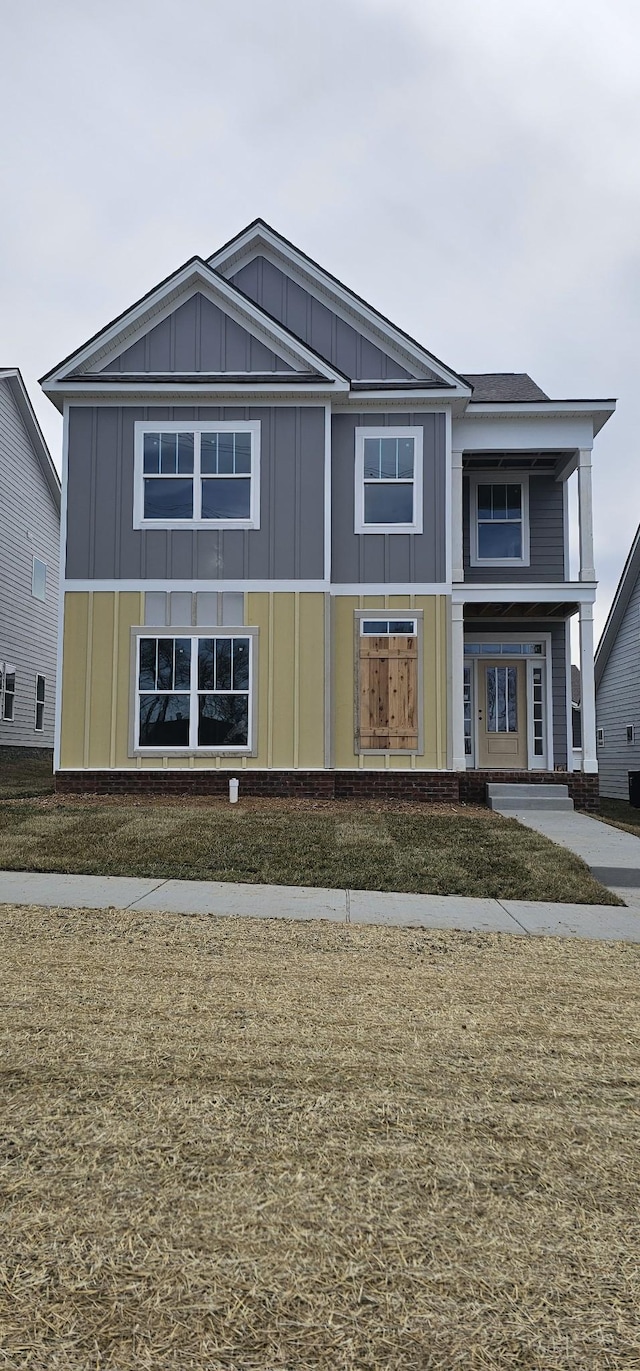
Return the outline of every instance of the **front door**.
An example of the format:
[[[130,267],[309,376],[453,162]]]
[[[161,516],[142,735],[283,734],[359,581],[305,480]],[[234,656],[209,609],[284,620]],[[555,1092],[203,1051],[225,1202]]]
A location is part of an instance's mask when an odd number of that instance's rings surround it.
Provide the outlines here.
[[[508,663],[503,660],[486,659],[479,662],[478,721],[479,767],[501,769],[509,768],[526,770],[528,761],[526,699],[526,663],[522,661]]]

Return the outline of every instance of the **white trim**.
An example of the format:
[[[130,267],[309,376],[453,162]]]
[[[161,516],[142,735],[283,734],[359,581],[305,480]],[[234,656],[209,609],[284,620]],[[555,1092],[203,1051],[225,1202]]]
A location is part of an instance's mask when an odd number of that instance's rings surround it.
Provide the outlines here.
[[[496,603],[529,602],[552,603],[556,602],[577,603],[594,603],[596,595],[596,586],[577,582],[543,583],[525,583],[516,584],[494,583],[455,585],[452,592],[455,603],[483,603],[488,601]]]
[[[303,362],[312,370],[329,379],[345,383],[345,378],[323,358],[267,315],[249,298],[240,295],[236,288],[202,261],[186,263],[186,265],[115,321],[104,329],[92,340],[77,350],[40,382],[45,393],[59,386],[72,372],[85,371],[91,366],[103,367],[143,336],[195,293],[203,293],[227,315],[287,361]]]
[[[470,566],[474,568],[491,567],[526,567],[530,565],[529,477],[527,473],[504,473],[504,478],[494,470],[474,471],[469,475],[470,503]],[[503,523],[512,522],[520,523],[522,552],[519,558],[480,557],[478,550],[478,489],[479,485],[519,485],[521,489],[521,520],[499,521]]]
[[[186,580],[158,579],[79,579],[69,578],[62,581],[61,592],[105,591],[122,592],[176,591],[265,592],[324,592],[334,596],[427,595],[439,596],[451,594],[451,586],[444,582],[434,583],[339,583],[332,585],[323,579],[311,580],[222,580],[210,579]]]
[[[464,739],[464,629],[463,608],[461,604],[452,603],[451,608],[451,702],[452,734],[452,767],[454,771],[465,771],[467,767]]]
[[[447,579],[461,583],[464,579],[463,529],[464,525],[463,506],[463,469],[462,450],[456,449],[451,452],[450,474],[448,487],[449,511],[447,517],[447,525],[449,529],[449,541],[451,568],[447,567]]]
[[[397,534],[406,533],[421,534],[423,530],[423,427],[355,427],[354,502],[354,533],[359,534]],[[413,518],[411,522],[382,524],[366,523],[364,516],[364,444],[366,439],[381,439],[386,438],[395,439],[412,438],[414,445],[414,473],[411,482],[413,493]],[[401,478],[394,478],[388,484],[409,483],[408,478],[401,482]]]
[[[130,756],[250,756],[256,754],[256,722],[257,684],[255,674],[257,628],[248,626],[177,627],[168,625],[164,632],[157,626],[132,626],[132,716],[130,720]],[[216,694],[216,691],[201,691],[198,686],[198,642],[202,639],[232,639],[236,638],[249,639],[249,685],[247,690],[227,692],[247,696],[247,713],[248,721],[247,744],[215,747],[210,745],[199,746],[197,740],[199,694]],[[164,692],[141,690],[139,684],[140,642],[148,638],[157,641],[163,639],[190,639],[190,679],[189,690],[174,689]],[[147,747],[140,744],[140,695],[154,695],[160,693],[189,695],[189,743],[183,746],[175,747],[160,746]]]
[[[296,249],[293,245],[285,242],[262,221],[248,228],[234,240],[207,259],[210,266],[224,275],[234,275],[257,256],[262,256],[347,323],[356,327],[363,337],[385,351],[407,370],[419,368],[434,372],[463,395],[472,394],[471,387],[416,342],[400,332],[397,328]]]
[[[325,581],[329,582],[331,578],[332,538],[332,510],[331,506],[332,496],[332,417],[331,402],[324,405],[324,542],[323,569]]]
[[[566,712],[567,752],[567,771],[573,772],[574,768],[573,743],[573,710],[572,687],[571,636],[571,623],[565,622],[565,678]]]
[[[581,603],[579,611],[580,661],[581,677],[581,705],[583,772],[593,774],[598,772],[596,737],[596,723],[593,624],[593,604]]]
[[[59,562],[57,647],[55,697],[54,744],[53,768],[56,772],[60,767],[62,704],[63,645],[64,629],[64,594],[67,583],[66,578],[67,538],[68,534],[67,525],[68,456],[69,446],[69,404],[65,399],[63,406],[62,462],[61,495],[60,547]],[[89,589],[88,584],[82,583],[82,589]]]
[[[569,579],[571,572],[570,547],[570,521],[569,498],[569,484],[567,478],[562,483],[563,515],[563,568],[565,577]]]
[[[202,421],[188,420],[136,421],[134,425],[134,490],[133,529],[145,529],[256,529],[260,528],[260,454],[261,422],[256,420]],[[143,443],[145,434],[174,433],[194,433],[193,506],[193,517],[189,519],[166,519],[144,518],[144,505]],[[250,512],[249,518],[207,519],[201,517],[202,481],[207,478],[201,474],[200,443],[202,433],[247,432],[251,435]]]
[[[452,524],[453,512],[453,463],[452,440],[452,417],[450,407],[444,410],[445,416],[445,576],[448,582],[452,582],[452,576],[454,541],[454,532]]]
[[[592,498],[592,475],[591,448],[581,448],[579,452],[578,471],[579,550],[579,581],[595,581]]]

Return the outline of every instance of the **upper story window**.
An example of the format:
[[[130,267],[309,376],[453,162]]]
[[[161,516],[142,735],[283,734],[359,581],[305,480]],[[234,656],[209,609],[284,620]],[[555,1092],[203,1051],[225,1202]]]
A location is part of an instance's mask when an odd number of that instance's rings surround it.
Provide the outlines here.
[[[46,599],[46,583],[47,567],[45,562],[33,556],[32,567],[32,596],[37,599],[44,602]]]
[[[423,433],[421,428],[357,428],[355,438],[355,533],[422,533],[422,504]]]
[[[168,422],[156,424],[136,423],[135,464],[134,527],[180,528],[185,526],[239,528],[259,528],[259,501],[260,423],[256,421],[194,423]]]
[[[492,566],[529,565],[528,482],[521,478],[517,481],[496,482],[480,475],[471,477],[471,566]]]

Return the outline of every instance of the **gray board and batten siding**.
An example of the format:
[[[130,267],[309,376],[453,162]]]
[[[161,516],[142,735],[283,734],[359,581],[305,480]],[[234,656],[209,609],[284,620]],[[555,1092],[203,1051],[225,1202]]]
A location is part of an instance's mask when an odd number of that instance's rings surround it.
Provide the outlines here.
[[[265,257],[257,256],[229,279],[252,300],[302,340],[315,352],[351,379],[405,379],[412,379],[412,374],[357,330],[288,276]],[[442,379],[425,368],[420,373],[435,381]]]
[[[319,406],[252,406],[148,407],[71,406],[69,414],[67,579],[283,580],[321,580],[324,575],[324,408]],[[134,425],[139,419],[151,422],[209,420],[259,420],[261,424],[261,528],[228,530],[191,528],[172,530],[133,528],[134,488]]]
[[[440,583],[446,581],[446,420],[443,412],[388,414],[333,414],[332,419],[332,582],[341,584],[410,583]],[[423,533],[374,533],[358,534],[354,532],[355,474],[355,429],[368,426],[379,427],[411,426],[423,428]]]
[[[600,792],[604,797],[625,800],[629,799],[628,776],[629,770],[640,770],[640,577],[638,575],[599,681],[597,672],[596,711],[596,725],[604,730],[604,745],[598,745],[597,752],[599,770]],[[626,742],[626,731],[628,724],[634,727],[635,737],[632,743]]]
[[[0,719],[0,747],[53,748],[56,670],[60,519],[58,506],[46,480],[8,383],[0,377],[0,488],[2,492],[0,507],[0,659],[15,667],[16,685],[13,721]],[[45,602],[32,596],[32,570],[34,556],[47,564]],[[35,730],[35,691],[38,672],[46,677],[43,731]]]
[[[267,347],[200,292],[197,292],[100,370],[104,373],[240,373],[293,372],[290,364]]]
[[[532,583],[556,583],[565,580],[564,527],[564,506],[563,485],[552,476],[529,474],[530,566],[470,566],[470,521],[471,499],[469,478],[465,475],[463,486],[463,560],[465,582]],[[503,469],[487,475],[487,482],[518,481],[518,470]]]
[[[517,638],[519,630],[528,637],[536,633],[551,634],[553,729],[554,766],[567,767],[567,705],[566,682],[566,634],[568,621],[548,620],[519,620],[507,618],[490,621],[483,618],[473,619],[464,618],[464,639],[470,643],[474,640],[474,634],[491,635],[498,644],[507,634],[510,639]]]

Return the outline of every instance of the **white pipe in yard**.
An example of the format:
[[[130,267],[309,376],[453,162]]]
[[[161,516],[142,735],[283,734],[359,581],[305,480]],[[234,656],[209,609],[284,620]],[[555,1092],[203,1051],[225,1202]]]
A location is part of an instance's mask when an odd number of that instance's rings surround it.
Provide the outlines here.
[[[234,804],[238,802],[239,781],[236,777],[229,780],[229,799],[230,803]]]

